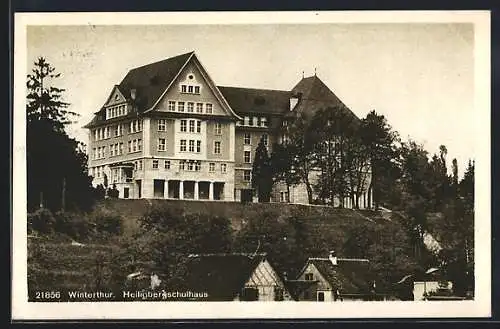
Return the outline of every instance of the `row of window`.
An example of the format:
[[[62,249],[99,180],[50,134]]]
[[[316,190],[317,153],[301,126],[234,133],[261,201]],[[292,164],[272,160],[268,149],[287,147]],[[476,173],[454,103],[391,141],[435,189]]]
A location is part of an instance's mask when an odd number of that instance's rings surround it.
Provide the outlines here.
[[[183,132],[188,132],[188,122],[189,124],[189,132],[192,133],[201,133],[201,121],[199,120],[189,120],[183,119],[181,120],[180,121],[180,131]]]
[[[264,127],[268,127],[268,121],[266,117],[261,117],[245,116],[243,121],[239,121],[235,124],[238,126],[243,126]]]
[[[96,166],[98,167],[93,167],[88,170],[90,171],[89,174],[93,177],[95,177],[100,178],[104,176],[104,166]]]
[[[124,143],[117,143],[109,145],[109,156],[111,157],[120,155],[124,154]],[[138,152],[142,150],[142,139],[136,139],[128,141],[128,153]],[[99,147],[93,148],[93,154],[92,158],[95,160],[102,159],[106,157],[106,146]]]
[[[201,171],[202,167],[202,162],[198,160],[180,160],[178,165],[179,171]],[[171,160],[164,160],[163,164],[164,164],[163,168],[166,170],[170,170],[172,166]],[[216,163],[212,162],[208,164],[208,172],[216,172]],[[154,159],[152,162],[152,169],[159,169],[160,165],[160,160]],[[220,172],[225,173],[227,172],[227,164],[221,162],[220,167]],[[141,170],[142,168],[142,160],[141,162]]]
[[[126,115],[127,113],[127,109],[126,105],[118,105],[106,109],[106,120],[109,119],[117,117]]]
[[[193,102],[175,101],[171,100],[169,101],[168,102],[168,110],[171,111],[194,113],[200,113],[212,114],[213,112],[213,104],[209,103],[196,102],[198,103]]]
[[[124,133],[125,124],[117,124],[117,125],[98,128],[94,130],[94,140],[97,141],[111,138],[111,129],[113,129],[113,136],[116,137],[122,136]],[[142,126],[142,120],[132,120],[129,124],[129,133],[134,133],[141,132],[143,127]]]
[[[244,135],[244,144],[247,145],[251,145],[251,135],[252,134],[246,133]],[[267,146],[268,146],[268,136],[267,134],[263,134],[262,137],[264,141],[264,145]]]
[[[181,93],[199,94],[200,94],[200,86],[198,85],[194,85],[182,84],[181,87]]]
[[[201,152],[201,141],[199,140],[191,140],[181,139],[180,142],[180,152],[184,152],[199,153]]]

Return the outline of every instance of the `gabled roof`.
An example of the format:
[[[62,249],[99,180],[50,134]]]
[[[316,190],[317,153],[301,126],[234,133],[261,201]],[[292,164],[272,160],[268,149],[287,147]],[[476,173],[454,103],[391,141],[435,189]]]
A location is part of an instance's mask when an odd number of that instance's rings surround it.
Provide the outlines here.
[[[281,114],[289,110],[289,100],[291,95],[290,91],[264,89],[218,86],[219,89],[234,111],[241,114],[248,113],[271,114]]]
[[[305,268],[312,263],[325,279],[331,285],[334,290],[338,290],[342,294],[367,294],[371,292],[373,287],[373,278],[370,272],[369,265],[369,261],[365,259],[354,259],[338,258],[335,266],[329,258],[309,258]]]
[[[131,95],[130,91],[136,88],[137,97],[136,101],[139,112],[149,109],[153,106],[194,53],[194,51],[183,54],[160,61],[132,69],[127,74],[118,86],[119,91],[129,100]]]
[[[353,118],[359,119],[316,75],[306,78],[302,78],[296,86],[292,89],[291,93],[294,97],[298,97],[299,101],[293,112],[290,112],[290,115],[297,115],[303,113],[307,115],[313,115],[317,110],[328,108],[335,108],[345,112],[349,116],[353,116]]]
[[[265,253],[253,255],[249,254],[239,254],[231,253],[229,254],[197,254],[189,255],[187,265],[187,272],[186,282],[188,287],[193,291],[203,291],[208,293],[210,300],[227,301],[233,300],[241,291],[245,284],[259,264],[267,258]]]

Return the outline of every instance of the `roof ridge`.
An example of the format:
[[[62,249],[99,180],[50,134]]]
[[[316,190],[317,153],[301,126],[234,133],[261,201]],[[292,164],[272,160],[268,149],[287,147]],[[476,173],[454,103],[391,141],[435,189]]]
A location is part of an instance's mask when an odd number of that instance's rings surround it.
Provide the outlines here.
[[[251,253],[244,253],[240,252],[242,253],[209,253],[189,254],[188,256],[189,258],[208,257],[215,257],[234,256],[245,256],[249,257],[254,256],[267,256],[267,252],[255,253],[257,254]]]
[[[247,87],[229,86],[225,86],[217,85],[217,88],[226,88],[243,89],[259,91],[272,91],[277,92],[290,93],[290,91],[288,90],[275,89],[261,88]]]
[[[170,57],[157,61],[146,64],[130,69],[129,72],[139,69],[142,69],[148,66],[158,64],[167,61],[182,57],[183,56],[191,55],[191,54],[195,52],[193,51]]]

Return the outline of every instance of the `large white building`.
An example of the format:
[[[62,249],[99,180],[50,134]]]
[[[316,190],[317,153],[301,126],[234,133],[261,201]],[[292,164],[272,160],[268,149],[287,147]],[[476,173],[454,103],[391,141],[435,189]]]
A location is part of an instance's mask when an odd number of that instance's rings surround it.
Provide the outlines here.
[[[291,91],[217,86],[194,53],[190,52],[130,70],[120,83],[112,88],[109,96],[90,123],[85,126],[89,132],[89,172],[94,178],[94,184],[103,184],[105,174],[109,185],[116,184],[120,198],[160,198],[205,200],[252,201],[251,177],[252,161],[257,145],[262,137],[267,141],[269,151],[273,142],[278,141],[285,116],[292,111],[310,111],[322,106],[333,106],[341,102],[327,86],[316,76],[303,78]],[[273,201],[307,203],[306,189],[300,185],[289,188],[277,184],[273,193]],[[366,192],[359,207],[369,207],[371,198]]]

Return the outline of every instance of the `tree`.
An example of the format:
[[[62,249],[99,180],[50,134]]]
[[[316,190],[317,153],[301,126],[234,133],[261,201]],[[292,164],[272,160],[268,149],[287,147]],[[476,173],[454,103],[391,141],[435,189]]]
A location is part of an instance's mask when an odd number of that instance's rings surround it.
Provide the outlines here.
[[[360,131],[361,142],[364,146],[369,160],[371,172],[371,178],[369,188],[369,195],[373,194],[375,208],[377,209],[381,202],[391,203],[391,196],[398,174],[398,169],[396,160],[398,156],[398,151],[397,142],[399,142],[399,136],[388,123],[386,118],[382,115],[377,114],[373,109],[362,121]],[[373,201],[369,200],[369,205]]]
[[[252,170],[252,187],[257,190],[259,202],[269,202],[271,194],[273,183],[271,164],[271,161],[268,154],[266,145],[264,144],[264,140],[262,137],[255,151],[255,155]]]
[[[52,86],[52,81],[60,77],[60,73],[56,73],[54,68],[41,56],[35,63],[31,74],[27,75],[27,143],[27,148],[28,210],[31,211],[41,206],[46,207],[54,211],[62,208],[73,209],[78,208],[83,210],[90,209],[92,202],[92,192],[91,179],[88,175],[87,168],[87,157],[84,151],[84,145],[69,137],[65,131],[65,126],[71,122],[71,118],[76,117],[76,113],[66,110],[70,104],[62,100],[63,89]]]

